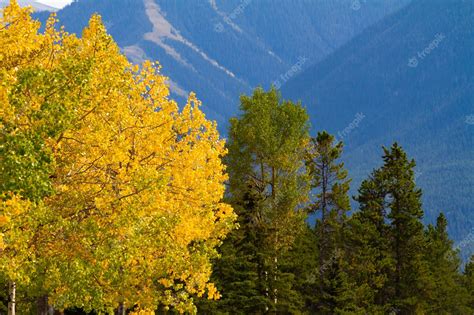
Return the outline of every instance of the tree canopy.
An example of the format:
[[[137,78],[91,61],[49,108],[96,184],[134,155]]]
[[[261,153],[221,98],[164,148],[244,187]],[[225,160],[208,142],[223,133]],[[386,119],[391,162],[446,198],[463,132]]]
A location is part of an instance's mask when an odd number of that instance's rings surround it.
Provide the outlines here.
[[[1,110],[0,157],[2,205],[0,215],[2,238],[1,275],[34,296],[47,296],[50,304],[60,309],[76,306],[89,310],[111,311],[121,304],[130,309],[155,309],[156,305],[172,306],[181,311],[194,311],[192,295],[218,298],[218,292],[209,280],[211,269],[210,259],[216,256],[215,249],[233,226],[234,215],[230,206],[222,202],[227,176],[221,159],[227,152],[214,124],[206,119],[194,94],[190,94],[187,104],[180,111],[177,103],[169,98],[168,79],[159,73],[159,64],[148,61],[139,66],[130,64],[105,29],[99,16],[93,16],[80,38],[57,29],[54,15],[49,19],[44,32],[39,32],[40,24],[31,17],[29,9],[20,8],[14,0],[4,11],[0,23],[0,88]]]

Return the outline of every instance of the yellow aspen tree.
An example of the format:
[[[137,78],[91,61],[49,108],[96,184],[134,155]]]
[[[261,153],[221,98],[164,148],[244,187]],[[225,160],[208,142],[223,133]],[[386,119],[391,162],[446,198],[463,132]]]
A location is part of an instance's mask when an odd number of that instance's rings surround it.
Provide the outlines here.
[[[200,103],[192,93],[182,111],[169,96],[167,78],[160,74],[158,63],[146,62],[139,67],[131,65],[105,30],[99,16],[94,16],[80,38],[54,29],[55,18],[51,18],[44,34],[39,33],[39,24],[31,19],[28,10],[22,9],[14,2],[5,10],[1,25],[0,48],[2,79],[2,128],[7,123],[22,130],[23,126],[43,140],[43,150],[51,156],[46,172],[51,191],[41,195],[40,223],[33,228],[34,251],[41,268],[41,290],[49,296],[49,302],[58,308],[77,307],[111,313],[117,307],[140,310],[153,310],[159,305],[172,307],[181,312],[195,312],[192,296],[220,297],[209,279],[212,267],[209,260],[217,255],[216,248],[232,227],[235,216],[230,206],[222,202],[227,176],[220,158],[227,153],[214,123],[207,120],[199,107]],[[26,76],[24,86],[18,83],[22,75]],[[9,48],[14,42],[24,49]]]
[[[64,129],[66,121],[63,108],[66,98],[59,99],[62,90],[68,90],[68,85],[60,81],[61,77],[53,74],[52,59],[53,53],[60,47],[58,40],[61,32],[53,30],[54,16],[49,20],[44,34],[38,34],[40,24],[30,17],[31,9],[21,9],[14,0],[10,5],[3,10],[0,19],[0,245],[0,276],[10,282],[9,314],[15,314],[15,288],[22,290],[31,285],[41,283],[37,272],[38,262],[37,250],[38,230],[45,220],[49,221],[51,215],[43,203],[43,199],[54,191],[49,177],[53,170],[54,158],[46,142]],[[24,308],[20,312],[27,312]]]

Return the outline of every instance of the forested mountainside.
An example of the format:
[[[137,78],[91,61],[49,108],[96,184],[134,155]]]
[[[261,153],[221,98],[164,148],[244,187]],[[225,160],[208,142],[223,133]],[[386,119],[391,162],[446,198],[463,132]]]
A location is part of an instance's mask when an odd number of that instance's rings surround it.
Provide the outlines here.
[[[353,178],[352,188],[357,188],[362,179],[376,166],[375,157],[379,155],[380,146],[399,141],[417,161],[417,182],[424,190],[424,206],[428,221],[433,223],[439,211],[444,211],[448,217],[450,233],[458,243],[472,235],[474,223],[473,195],[474,191],[474,74],[472,59],[474,52],[474,1],[418,0],[373,26],[352,40],[323,61],[309,68],[286,84],[282,91],[284,98],[299,99],[306,105],[316,130],[327,129],[346,144],[345,160]]]
[[[278,2],[267,0],[260,1],[240,0],[220,1],[216,0],[204,1],[102,0],[83,0],[75,2],[58,12],[58,17],[69,32],[80,33],[94,11],[101,15],[109,31],[131,60],[138,62],[145,59],[158,59],[163,66],[163,73],[172,78],[172,91],[181,98],[193,89],[203,101],[205,109],[209,116],[218,121],[224,131],[229,117],[237,112],[238,99],[241,93],[248,93],[257,85],[268,86],[272,83],[283,85],[287,79],[307,66],[321,60],[368,26],[406,5],[410,0],[384,1],[360,1],[348,0],[326,1],[283,0]],[[43,22],[48,14],[39,14]]]

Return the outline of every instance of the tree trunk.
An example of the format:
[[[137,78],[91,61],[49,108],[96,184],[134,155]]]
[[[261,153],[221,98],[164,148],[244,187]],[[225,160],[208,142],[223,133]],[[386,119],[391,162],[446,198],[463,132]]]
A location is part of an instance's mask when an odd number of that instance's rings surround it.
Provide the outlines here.
[[[48,304],[48,297],[47,295],[43,295],[37,299],[37,315],[48,315],[50,314],[50,310]]]
[[[9,294],[8,311],[8,315],[15,315],[16,313],[16,283],[14,282],[10,282],[9,285]]]
[[[126,310],[125,306],[123,302],[122,301],[119,305],[119,306],[116,311],[116,315],[126,315]]]
[[[319,257],[318,256],[319,263],[319,267],[320,287],[322,290],[322,285],[324,277],[324,270],[323,266],[325,266],[327,258],[326,256],[327,242],[327,235],[326,231],[327,227],[327,189],[328,191],[326,165],[323,161],[321,168],[321,190],[322,188],[321,197],[321,210],[322,214],[321,221],[320,234],[320,238],[318,243]]]
[[[276,255],[274,258],[274,277],[275,287],[273,291],[274,297],[274,301],[275,307],[274,305],[275,310],[275,314],[278,314],[277,308],[278,298],[278,290],[276,287],[277,278],[278,270],[278,259]]]
[[[275,199],[275,195],[276,195],[275,191],[276,187],[276,180],[275,169],[272,165],[272,199]]]

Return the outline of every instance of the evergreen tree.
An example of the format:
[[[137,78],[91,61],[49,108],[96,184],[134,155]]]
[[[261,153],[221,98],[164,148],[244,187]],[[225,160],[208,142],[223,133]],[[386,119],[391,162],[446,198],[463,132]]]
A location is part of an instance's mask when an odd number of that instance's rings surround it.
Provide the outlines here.
[[[353,283],[346,272],[347,266],[341,251],[337,250],[324,267],[325,271],[325,276],[323,280],[323,289],[320,299],[320,303],[321,305],[318,313],[323,314],[366,314],[361,308],[356,305],[355,292]]]
[[[255,193],[253,188],[250,185],[247,192],[240,201],[234,203],[234,210],[238,215],[238,223],[240,228],[234,230],[224,242],[220,249],[222,257],[215,261],[213,273],[211,280],[216,284],[222,298],[216,301],[205,299],[198,299],[197,306],[199,313],[210,314],[260,314],[267,307],[268,301],[265,295],[265,288],[263,284],[259,279],[262,272],[263,261],[264,255],[261,251],[263,247],[259,243],[261,240],[259,235],[264,232],[258,224],[258,215],[254,212],[259,202],[259,195]]]
[[[284,255],[282,260],[284,263],[282,269],[287,272],[295,275],[294,289],[299,293],[301,301],[301,308],[298,313],[313,314],[317,312],[318,295],[314,293],[318,291],[319,275],[319,270],[317,258],[317,238],[312,227],[306,224],[303,230],[296,239],[291,249]]]
[[[341,156],[343,146],[342,142],[334,143],[334,137],[324,131],[318,133],[317,138],[312,138],[307,155],[306,165],[308,169],[311,181],[311,187],[315,193],[314,201],[310,207],[310,212],[320,214],[320,218],[316,220],[315,233],[317,237],[318,259],[319,288],[317,294],[320,298],[318,309],[333,312],[338,308],[343,309],[343,305],[333,304],[337,301],[342,302],[348,292],[343,292],[347,287],[346,283],[335,289],[335,282],[346,280],[347,276],[338,262],[339,258],[335,258],[336,254],[343,251],[343,228],[347,220],[347,212],[351,209],[348,194],[350,181],[347,177],[347,173],[342,162],[338,162]],[[333,294],[342,294],[337,297]]]
[[[388,210],[387,217],[390,221],[391,248],[395,262],[395,271],[391,278],[391,284],[394,289],[394,304],[396,308],[408,313],[414,313],[420,309],[424,303],[422,293],[426,283],[426,265],[423,258],[424,242],[424,228],[422,223],[423,211],[421,207],[421,190],[416,187],[414,176],[415,161],[409,159],[401,147],[396,142],[390,149],[384,148],[383,165],[381,174],[382,178],[382,189],[388,202]]]
[[[344,163],[338,161],[342,154],[343,145],[342,142],[334,143],[334,136],[333,136],[324,131],[318,133],[317,137],[311,139],[310,149],[307,152],[307,165],[311,179],[311,188],[315,190],[316,194],[314,203],[311,205],[310,212],[315,213],[321,213],[321,218],[317,221],[316,228],[317,234],[319,238],[318,246],[319,250],[319,265],[323,266],[325,262],[331,259],[336,249],[341,247],[342,243],[342,226],[346,219],[346,214],[350,209],[350,203],[348,195],[350,179],[347,178],[347,172],[344,168]]]
[[[472,310],[474,310],[474,255],[470,256],[470,261],[466,264],[463,276],[463,284],[466,289],[467,289],[468,295],[468,307]]]
[[[443,213],[438,216],[436,226],[429,225],[426,232],[427,243],[426,250],[426,260],[428,261],[430,274],[430,283],[423,289],[427,294],[428,313],[433,314],[472,314],[472,309],[467,308],[468,300],[468,293],[466,288],[462,286],[461,279],[461,274],[459,273],[460,261],[457,251],[453,249],[453,241],[449,239],[447,231],[447,221]]]
[[[308,142],[308,116],[301,105],[281,100],[277,91],[273,88],[267,92],[258,87],[251,97],[241,96],[241,117],[232,119],[229,134],[227,163],[229,175],[229,199],[240,217],[240,229],[234,232],[225,242],[222,248],[222,260],[217,263],[215,272],[223,297],[219,303],[232,313],[249,313],[258,314],[266,312],[296,313],[303,305],[299,294],[295,289],[295,276],[290,272],[287,263],[283,259],[286,253],[292,246],[299,233],[304,229],[306,216],[301,205],[306,201],[309,187],[304,165],[305,146]]]
[[[360,289],[360,302],[368,301],[385,312],[394,309],[404,314],[414,314],[426,308],[424,300],[424,289],[428,284],[428,267],[424,257],[425,243],[423,225],[421,221],[423,214],[421,206],[421,190],[416,187],[414,179],[414,173],[415,161],[408,159],[406,154],[396,142],[390,149],[384,148],[384,165],[379,169],[374,171],[369,179],[363,182],[359,191],[359,195],[356,199],[360,204],[360,212],[355,215],[351,223],[351,243],[352,251],[351,258],[356,261],[352,273],[360,286],[368,289]]]
[[[362,182],[358,195],[355,199],[359,202],[359,211],[354,214],[349,221],[348,228],[345,232],[347,249],[346,254],[350,278],[354,281],[357,287],[355,294],[357,305],[372,313],[388,313],[391,308],[390,300],[393,294],[387,284],[390,276],[394,269],[394,262],[389,243],[389,226],[386,222],[386,200],[382,189],[380,170],[375,170],[370,177]]]

